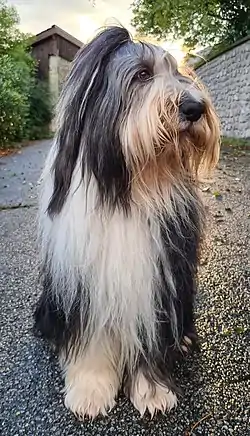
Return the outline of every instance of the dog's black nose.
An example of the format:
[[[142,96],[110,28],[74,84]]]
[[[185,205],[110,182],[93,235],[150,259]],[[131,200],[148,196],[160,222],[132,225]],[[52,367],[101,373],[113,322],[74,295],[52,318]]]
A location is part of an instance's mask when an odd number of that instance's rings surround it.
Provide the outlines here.
[[[195,100],[195,99],[189,97],[183,99],[180,104],[179,109],[181,117],[183,120],[193,122],[198,121],[204,112],[205,110],[205,106],[203,102]]]

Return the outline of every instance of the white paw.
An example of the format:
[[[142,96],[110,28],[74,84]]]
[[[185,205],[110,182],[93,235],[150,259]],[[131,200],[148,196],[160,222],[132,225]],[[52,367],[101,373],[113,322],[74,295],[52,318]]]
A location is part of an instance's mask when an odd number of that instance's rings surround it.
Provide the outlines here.
[[[169,411],[177,405],[177,397],[170,389],[155,382],[149,383],[145,377],[142,372],[138,372],[133,381],[130,396],[131,401],[135,407],[140,413],[142,417],[148,408],[148,410],[152,417],[159,411],[165,414],[165,411]]]
[[[73,412],[79,419],[83,420],[87,418],[93,419],[99,415],[105,416],[116,404],[115,399],[118,393],[119,383],[118,377],[113,372],[113,374],[107,371],[103,373],[95,373],[93,372],[76,375],[73,381],[66,380],[65,389],[66,394],[65,397],[65,406]]]

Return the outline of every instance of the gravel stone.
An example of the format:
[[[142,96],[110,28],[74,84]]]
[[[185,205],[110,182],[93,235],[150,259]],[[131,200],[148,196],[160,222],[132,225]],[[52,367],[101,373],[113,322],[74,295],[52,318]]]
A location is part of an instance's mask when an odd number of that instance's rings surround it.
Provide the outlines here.
[[[191,436],[249,436],[250,401],[249,349],[250,269],[249,257],[250,205],[250,156],[249,152],[239,153],[229,150],[222,154],[220,165],[215,174],[209,190],[205,189],[202,194],[208,207],[208,227],[199,272],[199,290],[196,307],[196,322],[201,344],[201,352],[188,357],[184,363],[176,368],[175,376],[183,391],[177,409],[164,416],[160,415],[151,420],[148,415],[142,420],[127,399],[121,395],[114,410],[105,418],[100,418],[93,422],[78,422],[64,406],[62,392],[63,386],[57,360],[46,343],[32,335],[32,311],[40,289],[37,276],[36,227],[37,198],[35,192],[43,161],[50,144],[46,141],[23,149],[21,153],[0,159],[0,186],[9,185],[1,191],[1,235],[0,242],[1,264],[0,287],[0,392],[1,414],[0,433],[4,436],[73,436],[77,435],[92,436]],[[223,200],[218,202],[212,192],[219,192]],[[218,223],[217,214],[223,214],[224,220]],[[30,201],[31,187],[34,198]],[[225,210],[230,206],[230,214]],[[22,185],[24,177],[27,183]],[[11,207],[20,204],[16,209]]]

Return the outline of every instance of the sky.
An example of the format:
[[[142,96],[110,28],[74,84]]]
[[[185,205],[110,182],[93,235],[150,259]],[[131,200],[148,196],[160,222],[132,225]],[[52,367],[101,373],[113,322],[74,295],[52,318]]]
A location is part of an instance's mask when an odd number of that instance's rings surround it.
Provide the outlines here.
[[[55,24],[85,43],[92,38],[97,30],[104,25],[109,24],[115,24],[119,23],[126,27],[133,35],[135,31],[131,25],[132,14],[131,5],[132,0],[8,0],[8,3],[15,6],[20,16],[20,27],[22,31],[29,33],[36,34]],[[181,62],[183,56],[181,49],[180,43],[165,42],[160,44]]]

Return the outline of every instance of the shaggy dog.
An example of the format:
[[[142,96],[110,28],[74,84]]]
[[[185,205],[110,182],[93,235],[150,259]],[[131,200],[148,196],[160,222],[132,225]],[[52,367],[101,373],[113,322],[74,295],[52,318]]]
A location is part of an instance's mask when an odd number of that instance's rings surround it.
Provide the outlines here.
[[[59,103],[56,135],[42,175],[39,215],[39,241],[41,255],[43,290],[35,312],[36,327],[51,342],[58,353],[65,381],[65,405],[81,419],[107,413],[115,404],[115,399],[121,386],[141,414],[170,410],[176,405],[178,392],[171,375],[175,361],[196,344],[193,308],[199,247],[204,227],[204,208],[198,194],[199,173],[211,170],[217,162],[219,153],[219,126],[214,109],[205,91],[194,76],[178,70],[175,59],[161,48],[150,44],[133,41],[125,28],[111,27],[104,30],[78,52],[66,81]]]

